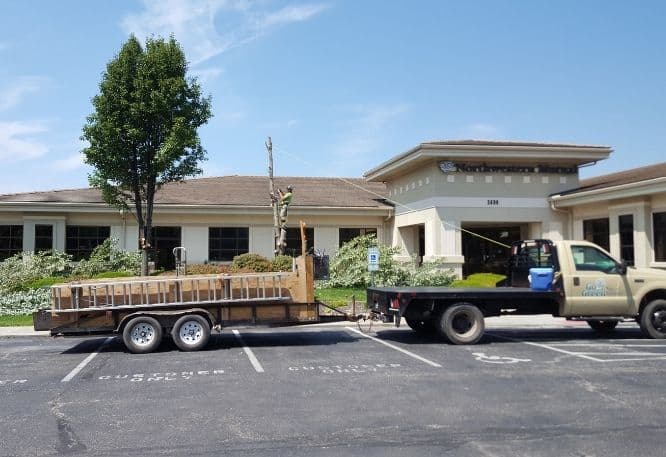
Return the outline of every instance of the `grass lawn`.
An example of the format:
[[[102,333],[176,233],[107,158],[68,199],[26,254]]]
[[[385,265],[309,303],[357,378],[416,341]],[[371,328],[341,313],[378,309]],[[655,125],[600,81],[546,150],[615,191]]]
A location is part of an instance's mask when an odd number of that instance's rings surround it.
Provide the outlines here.
[[[477,273],[469,276],[463,280],[456,280],[452,285],[452,287],[461,288],[487,288],[496,287],[497,282],[506,278],[506,276],[497,274],[489,273]]]
[[[0,316],[0,327],[23,326],[33,326],[32,315],[30,314],[25,315],[5,316]]]
[[[350,304],[352,301],[352,295],[354,295],[357,303],[365,304],[366,300],[366,288],[315,288],[315,298],[320,301],[330,306],[335,307],[344,306]]]

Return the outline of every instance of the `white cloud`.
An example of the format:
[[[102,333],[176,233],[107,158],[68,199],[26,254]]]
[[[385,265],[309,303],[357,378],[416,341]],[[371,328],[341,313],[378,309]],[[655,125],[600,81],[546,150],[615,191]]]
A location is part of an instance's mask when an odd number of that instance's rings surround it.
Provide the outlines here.
[[[462,136],[465,138],[481,140],[487,140],[498,139],[501,135],[501,131],[499,127],[491,124],[483,123],[477,123],[466,126],[462,130]]]
[[[200,84],[204,85],[214,80],[225,72],[220,68],[199,68],[192,70],[192,75],[196,77]]]
[[[252,41],[281,25],[306,21],[324,11],[329,6],[321,4],[290,6],[272,12],[263,10],[265,2],[253,2],[246,0],[173,0],[157,1],[143,0],[142,4],[145,9],[141,12],[127,15],[121,22],[121,27],[128,33],[133,33],[142,41],[150,35],[168,36],[172,34],[183,46],[194,67],[232,48],[237,47]],[[223,22],[223,34],[218,31],[217,22]]]
[[[49,82],[49,78],[38,76],[25,76],[19,78],[12,84],[0,90],[0,111],[9,109],[19,104],[25,96],[31,93],[36,92]]]
[[[48,130],[44,125],[34,122],[4,122],[0,121],[0,160],[13,162],[37,158],[44,155],[50,149],[35,137],[35,135],[46,132]]]
[[[388,125],[394,121],[409,110],[408,106],[403,104],[385,106],[375,105],[358,105],[351,107],[351,113],[345,122],[346,130],[343,134],[343,138],[333,147],[332,153],[339,158],[347,158],[358,157],[375,152],[384,144],[383,136]]]
[[[55,160],[53,163],[53,168],[58,171],[69,171],[85,167],[86,165],[84,162],[84,155],[81,153],[75,153],[63,159]]]
[[[270,28],[291,23],[294,23],[306,21],[331,7],[327,4],[313,4],[311,5],[287,6],[275,12],[261,15],[255,26],[258,30],[266,30]]]

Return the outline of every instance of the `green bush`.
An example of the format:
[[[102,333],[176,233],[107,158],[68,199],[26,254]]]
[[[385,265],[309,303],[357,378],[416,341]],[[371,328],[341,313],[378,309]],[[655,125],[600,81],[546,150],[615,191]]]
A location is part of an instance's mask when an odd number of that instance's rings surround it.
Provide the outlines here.
[[[94,279],[117,278],[122,278],[135,276],[132,272],[126,271],[106,271],[94,275],[93,277]]]
[[[455,277],[454,271],[445,267],[442,262],[426,262],[417,267],[415,256],[411,262],[401,263],[393,258],[401,251],[396,248],[378,244],[374,233],[358,237],[344,244],[338,251],[330,266],[330,280],[326,281],[324,287],[368,287],[374,280],[374,285],[381,286],[448,286],[454,281]],[[378,247],[380,252],[379,271],[375,272],[373,278],[367,268],[367,252],[369,247]]]
[[[29,314],[39,309],[50,308],[51,293],[49,289],[35,289],[31,290],[0,294],[0,315],[11,316]]]
[[[443,287],[450,286],[456,280],[456,276],[454,270],[450,268],[446,268],[442,261],[436,261],[424,262],[417,266],[416,257],[412,257],[412,262],[402,265],[408,272],[407,286],[439,286]]]
[[[273,258],[272,263],[271,270],[274,271],[283,272],[292,271],[293,265],[293,257],[286,255],[280,255]]]
[[[371,282],[371,275],[367,268],[367,252],[369,247],[378,247],[380,252],[379,269],[374,275],[374,285],[392,286],[406,284],[408,277],[406,270],[394,259],[394,255],[400,253],[399,249],[377,243],[376,236],[372,234],[367,234],[353,239],[342,246],[330,264],[330,278],[327,282],[326,287],[367,287]]]
[[[264,257],[258,254],[246,253],[234,257],[230,267],[230,271],[235,272],[269,272],[272,268],[271,261]]]
[[[117,248],[117,240],[113,238],[107,238],[104,242],[95,248],[88,259],[81,260],[74,268],[73,275],[88,278],[107,271],[125,271],[130,272],[135,275],[139,274],[141,263],[141,254],[139,251],[133,252],[128,252]]]
[[[43,278],[52,277],[66,277],[72,272],[71,256],[61,251],[46,251],[35,253],[19,253],[7,259],[0,263],[0,294],[11,292],[15,292],[29,289],[28,285]]]
[[[191,275],[219,274],[222,270],[220,265],[212,264],[194,264],[190,265],[187,265],[187,274]]]

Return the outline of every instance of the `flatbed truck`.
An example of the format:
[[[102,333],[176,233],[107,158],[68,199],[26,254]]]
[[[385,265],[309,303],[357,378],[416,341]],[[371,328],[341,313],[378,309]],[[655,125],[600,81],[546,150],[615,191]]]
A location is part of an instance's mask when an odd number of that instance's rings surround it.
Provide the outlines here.
[[[632,320],[637,322],[646,337],[662,339],[666,337],[666,270],[628,267],[625,262],[614,259],[607,251],[592,243],[584,241],[554,241],[540,239],[512,242],[505,282],[493,288],[403,287],[370,287],[367,291],[367,304],[370,310],[384,320],[400,325],[402,317],[415,332],[426,334],[436,334],[455,344],[475,344],[483,337],[486,317],[506,315],[527,315],[548,314],[569,319],[586,321],[592,329],[602,332],[612,331],[621,321]]]

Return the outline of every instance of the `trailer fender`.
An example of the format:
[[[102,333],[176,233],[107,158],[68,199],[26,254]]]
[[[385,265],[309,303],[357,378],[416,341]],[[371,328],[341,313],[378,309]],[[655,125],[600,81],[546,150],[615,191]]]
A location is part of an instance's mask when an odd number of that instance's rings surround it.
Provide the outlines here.
[[[160,324],[168,331],[170,330],[178,319],[184,315],[191,314],[199,315],[207,320],[211,328],[214,328],[215,320],[209,311],[201,308],[191,308],[189,309],[181,309],[169,311],[154,311],[146,310],[133,313],[123,317],[120,322],[116,330],[117,333],[122,333],[126,324],[133,318],[139,316],[148,316],[157,319]]]

